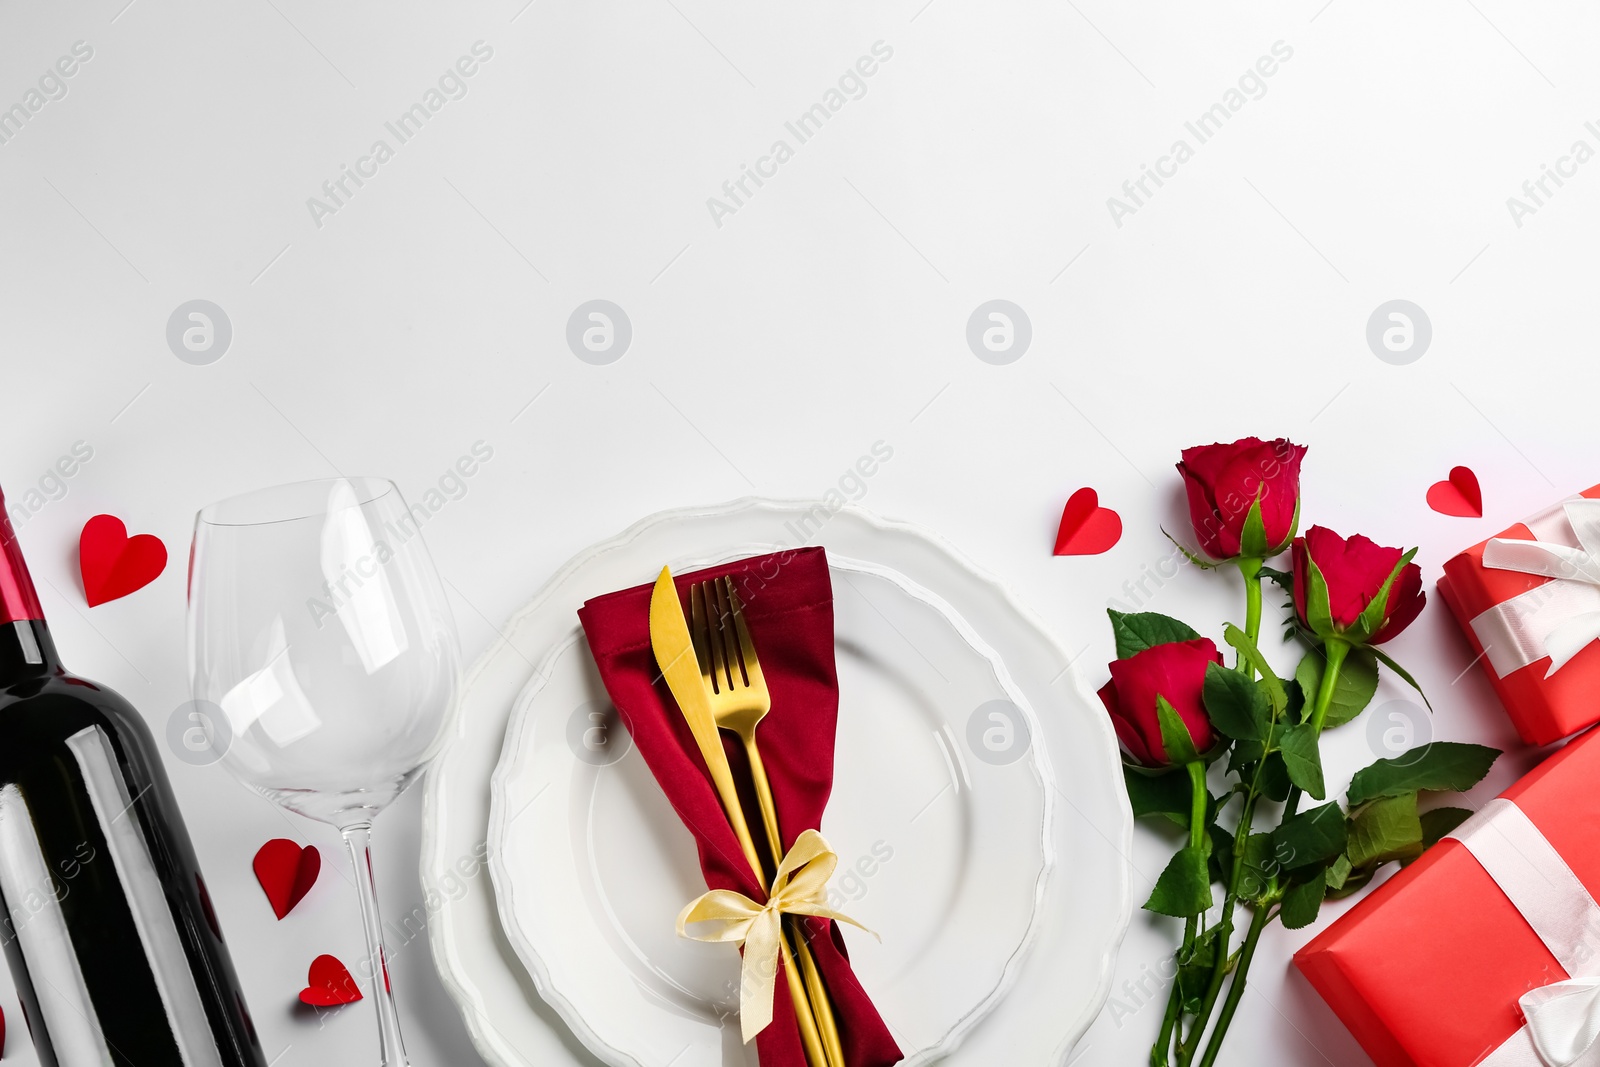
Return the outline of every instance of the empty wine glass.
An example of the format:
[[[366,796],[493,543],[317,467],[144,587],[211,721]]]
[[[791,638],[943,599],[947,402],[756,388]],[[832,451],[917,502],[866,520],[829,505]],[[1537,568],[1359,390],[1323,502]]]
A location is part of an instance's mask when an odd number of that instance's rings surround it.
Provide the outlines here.
[[[188,632],[192,691],[211,750],[245,784],[290,810],[339,827],[354,863],[368,950],[368,972],[379,1023],[382,1067],[407,1065],[386,966],[369,848],[372,819],[416,778],[439,749],[453,711],[461,664],[454,622],[415,518],[391,481],[342,477],[270,488],[212,504],[198,513],[191,547]]]

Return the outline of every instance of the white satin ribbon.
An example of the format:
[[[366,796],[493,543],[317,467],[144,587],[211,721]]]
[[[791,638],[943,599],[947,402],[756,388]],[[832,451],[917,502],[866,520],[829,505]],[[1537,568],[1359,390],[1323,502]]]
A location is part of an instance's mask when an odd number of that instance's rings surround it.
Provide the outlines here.
[[[1519,998],[1526,1025],[1479,1063],[1479,1067],[1600,1067],[1600,906],[1539,829],[1514,802],[1497,797],[1448,836],[1462,842],[1501,889],[1570,977],[1532,990]]]
[[[1483,566],[1548,578],[1552,580],[1481,612],[1470,623],[1493,670],[1500,678],[1549,656],[1551,662],[1546,677],[1554,674],[1591,642],[1600,639],[1600,500],[1573,498],[1527,521],[1537,540],[1492,538],[1484,548]]]
[[[1550,1067],[1595,1067],[1600,1061],[1600,978],[1591,977],[1571,980],[1529,991],[1520,1000],[1537,1052]]]

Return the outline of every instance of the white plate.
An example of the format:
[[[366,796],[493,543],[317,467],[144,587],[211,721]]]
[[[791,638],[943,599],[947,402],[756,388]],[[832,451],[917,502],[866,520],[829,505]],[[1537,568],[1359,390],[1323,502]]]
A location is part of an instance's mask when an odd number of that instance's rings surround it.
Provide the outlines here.
[[[1039,734],[1039,725],[996,654],[938,598],[889,568],[830,555],[840,701],[834,788],[821,828],[843,863],[830,888],[832,903],[883,936],[882,944],[847,928],[855,969],[912,1067],[942,1058],[1000,1000],[1031,942],[1051,865],[1054,786],[1044,748],[1017,742]],[[670,1067],[672,1063],[756,1062],[753,1044],[740,1052],[722,1030],[737,1030],[738,953],[731,947],[678,939],[673,921],[683,905],[704,891],[693,839],[678,821],[611,709],[576,621],[516,703],[492,789],[489,857],[503,928],[542,992],[589,1049],[613,1067]],[[749,555],[741,547],[670,563],[678,574]]]
[[[821,504],[745,500],[722,506],[662,513],[581,554],[553,577],[533,601],[506,624],[503,636],[469,672],[454,735],[427,776],[421,873],[434,913],[428,927],[436,963],[479,1051],[495,1067],[550,1067],[564,1063],[599,1064],[541,998],[500,928],[491,879],[475,876],[485,851],[490,802],[489,786],[513,705],[539,662],[570,633],[575,610],[597,589],[623,588],[659,561],[689,557],[718,545],[769,546],[821,543],[837,556],[882,563],[935,594],[952,608],[1005,663],[1018,689],[1038,714],[1041,742],[1055,770],[1058,808],[1053,824],[1054,851],[1071,865],[1050,881],[1040,914],[1037,944],[1020,965],[1013,987],[946,1062],[955,1065],[1062,1064],[1105,1001],[1114,956],[1131,916],[1131,816],[1123,793],[1117,743],[1102,708],[1069,667],[1070,656],[1011,595],[934,535],[912,525],[884,521],[852,506],[829,513]]]

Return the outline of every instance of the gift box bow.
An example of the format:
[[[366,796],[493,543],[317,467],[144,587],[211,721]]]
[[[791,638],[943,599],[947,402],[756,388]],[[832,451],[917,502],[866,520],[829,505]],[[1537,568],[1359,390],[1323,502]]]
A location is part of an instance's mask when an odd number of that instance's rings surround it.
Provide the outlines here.
[[[1527,1025],[1477,1063],[1481,1067],[1600,1067],[1600,906],[1546,837],[1514,801],[1498,797],[1448,836],[1462,843],[1489,874],[1570,977],[1531,990],[1518,999]]]
[[[1493,670],[1500,678],[1547,657],[1552,661],[1545,677],[1552,676],[1591,642],[1600,639],[1600,501],[1577,497],[1526,521],[1536,540],[1494,537],[1485,544],[1482,560],[1485,567],[1544,577],[1551,580],[1490,608],[1473,618],[1470,624]]]

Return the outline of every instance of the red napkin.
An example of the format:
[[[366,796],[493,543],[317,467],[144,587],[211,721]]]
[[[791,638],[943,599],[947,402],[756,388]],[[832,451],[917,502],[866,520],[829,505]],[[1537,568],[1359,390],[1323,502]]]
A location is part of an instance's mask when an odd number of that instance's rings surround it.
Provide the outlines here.
[[[773,701],[757,735],[775,799],[785,852],[805,829],[817,829],[831,791],[838,692],[835,664],[831,581],[824,550],[807,547],[675,576],[680,597],[687,607],[690,584],[732,574]],[[673,808],[695,836],[708,889],[733,889],[759,901],[765,899],[765,887],[747,864],[689,730],[655,662],[649,639],[650,583],[589,600],[578,613],[604,684],[629,732]],[[848,1067],[888,1067],[904,1057],[853,971],[839,930],[828,920],[808,918],[811,948],[831,996]],[[773,1023],[756,1037],[762,1067],[807,1067],[785,980],[781,973],[776,984]],[[723,739],[736,780],[747,793],[746,812],[759,845],[760,811],[748,789],[748,765],[737,739],[724,731]]]

